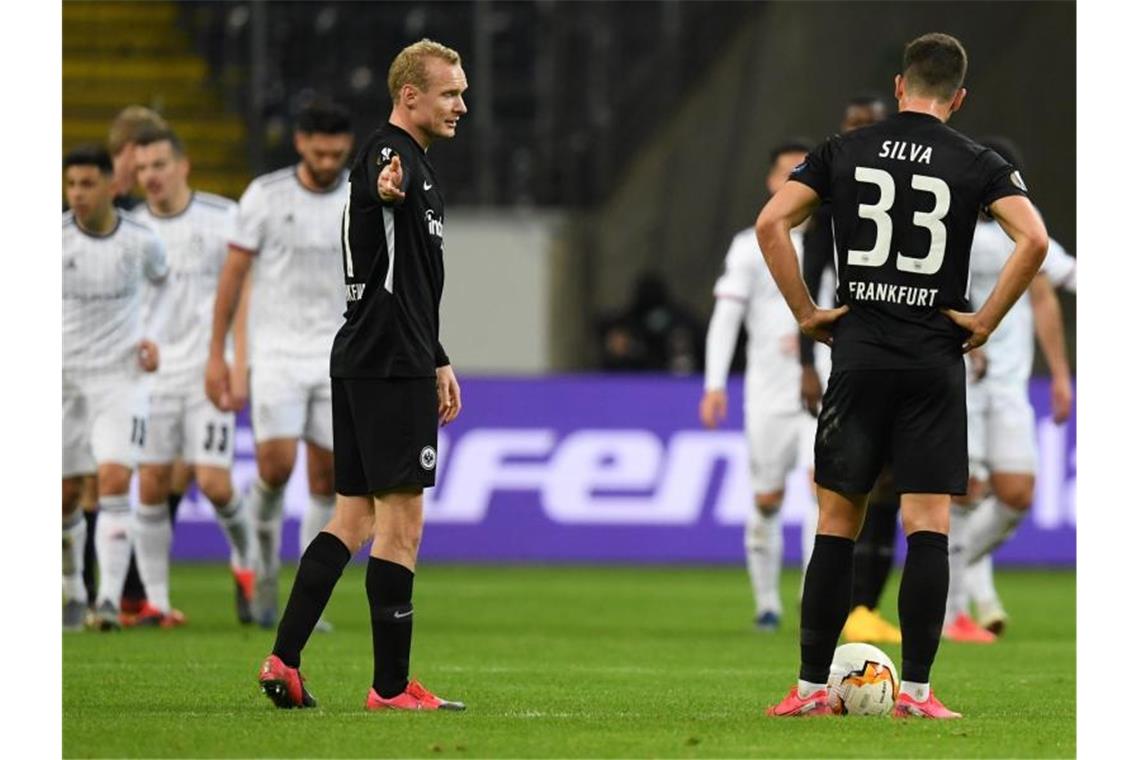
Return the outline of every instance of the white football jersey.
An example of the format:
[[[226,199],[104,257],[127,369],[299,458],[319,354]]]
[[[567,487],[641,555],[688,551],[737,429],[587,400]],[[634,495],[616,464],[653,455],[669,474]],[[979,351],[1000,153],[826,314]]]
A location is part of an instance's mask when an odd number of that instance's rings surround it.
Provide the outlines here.
[[[993,382],[1027,382],[1032,369],[1035,335],[1033,314],[1028,293],[1024,293],[1013,305],[984,347],[987,359],[986,379]],[[974,309],[980,308],[992,293],[1001,271],[1015,248],[1015,244],[995,221],[979,221],[971,249],[969,298]],[[1048,251],[1041,270],[1055,286],[1075,282],[1076,260],[1058,243],[1050,238]]]
[[[746,403],[772,413],[796,412],[802,409],[800,397],[801,365],[799,355],[799,327],[771,274],[764,260],[753,228],[749,227],[736,234],[725,258],[725,270],[713,286],[716,298],[730,298],[746,304],[745,325],[748,333],[745,384]],[[803,262],[803,231],[797,228],[790,232],[798,259]],[[827,358],[817,349],[817,366],[822,377],[827,377]],[[824,286],[824,293],[834,290]]]
[[[303,187],[293,166],[256,178],[241,197],[237,225],[230,243],[256,254],[253,266],[249,326],[251,364],[296,361],[328,361],[333,339],[343,321],[345,303],[340,224],[348,195],[347,170],[331,190],[316,193]]]
[[[63,214],[63,370],[66,377],[77,380],[87,377],[131,376],[138,372],[137,346],[144,337],[155,338],[144,334],[144,321],[149,287],[162,286],[168,269],[163,245],[155,233],[143,224],[121,213],[114,229],[105,236],[93,235],[80,229],[71,211]]]
[[[208,355],[217,285],[235,227],[238,207],[233,200],[207,193],[194,192],[188,206],[180,213],[169,216],[157,215],[143,203],[135,213],[136,218],[153,228],[163,242],[170,271],[167,287],[172,289],[165,331],[166,339],[160,347],[160,364],[153,392],[162,395],[177,395],[195,391],[202,385],[205,366]]]

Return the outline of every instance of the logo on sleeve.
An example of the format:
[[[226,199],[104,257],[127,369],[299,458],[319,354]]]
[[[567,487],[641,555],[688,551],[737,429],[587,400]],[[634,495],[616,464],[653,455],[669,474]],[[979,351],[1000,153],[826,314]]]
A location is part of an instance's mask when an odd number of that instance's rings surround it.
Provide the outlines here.
[[[425,222],[427,226],[429,234],[436,236],[443,239],[443,222],[442,218],[437,217],[433,209],[428,208],[425,213]]]
[[[385,166],[392,158],[394,154],[393,148],[389,147],[383,147],[380,152],[377,159],[377,166]]]
[[[431,446],[425,446],[421,451],[419,457],[419,461],[421,468],[427,471],[431,471],[435,468],[437,459],[435,448]]]
[[[1028,192],[1027,187],[1019,171],[1015,170],[1010,174],[1010,180],[1013,184],[1024,192]]]

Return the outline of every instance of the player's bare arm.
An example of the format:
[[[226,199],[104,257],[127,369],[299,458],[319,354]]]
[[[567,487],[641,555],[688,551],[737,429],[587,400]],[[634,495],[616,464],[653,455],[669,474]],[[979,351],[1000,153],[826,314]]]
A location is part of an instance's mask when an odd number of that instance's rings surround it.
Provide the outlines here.
[[[252,278],[246,276],[244,282],[233,325],[234,347],[234,361],[230,371],[230,392],[235,411],[244,408],[249,398],[249,360],[248,321]]]
[[[245,282],[252,263],[253,253],[232,245],[220,276],[215,303],[209,356],[205,372],[206,394],[219,410],[230,411],[235,409],[230,380],[230,368],[225,359],[225,341],[232,324]]]
[[[1039,271],[1047,250],[1049,238],[1042,218],[1031,202],[1023,196],[1006,196],[990,204],[990,213],[1015,243],[1015,249],[1004,267],[990,296],[977,312],[966,313],[949,310],[943,310],[954,322],[971,333],[962,347],[964,353],[983,345],[1019,297],[1023,294]]]
[[[461,409],[460,387],[454,372],[450,364],[436,369],[439,420],[441,425],[447,425],[457,417]]]
[[[377,182],[377,187],[380,198],[387,203],[402,202],[406,195],[402,189],[404,178],[404,174],[398,153],[391,160],[380,172]]]
[[[760,212],[756,224],[757,239],[768,267],[780,291],[796,319],[801,331],[818,341],[831,344],[831,325],[848,311],[848,306],[831,309],[820,309],[813,301],[802,278],[790,231],[807,219],[820,202],[819,196],[810,187],[798,182],[788,182],[773,196]]]
[[[1060,424],[1070,417],[1073,396],[1061,308],[1052,284],[1046,275],[1038,274],[1029,286],[1029,297],[1033,312],[1036,337],[1051,374],[1051,401],[1053,422]]]

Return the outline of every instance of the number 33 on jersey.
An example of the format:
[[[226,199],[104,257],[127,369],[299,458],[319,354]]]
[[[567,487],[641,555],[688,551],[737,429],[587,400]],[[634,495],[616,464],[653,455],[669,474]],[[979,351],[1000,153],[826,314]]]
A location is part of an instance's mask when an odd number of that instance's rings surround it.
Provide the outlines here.
[[[832,202],[837,280],[837,303],[849,305],[851,312],[836,324],[833,366],[837,369],[874,368],[912,368],[938,366],[960,359],[961,332],[939,309],[969,310],[969,255],[978,214],[1000,197],[1028,194],[1018,173],[996,153],[980,145],[932,116],[903,111],[879,123],[833,138],[814,149],[789,177],[812,188],[822,200]]]

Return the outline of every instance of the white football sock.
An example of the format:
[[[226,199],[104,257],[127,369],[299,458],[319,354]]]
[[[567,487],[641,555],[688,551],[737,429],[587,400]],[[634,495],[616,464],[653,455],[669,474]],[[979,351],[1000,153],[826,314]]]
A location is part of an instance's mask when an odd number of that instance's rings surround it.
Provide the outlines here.
[[[818,520],[818,505],[814,496],[808,502],[803,519],[801,534],[802,570],[805,575],[813,552]]]
[[[967,566],[967,586],[970,599],[977,605],[990,605],[998,602],[998,596],[994,583],[992,554],[987,554],[976,562]]]
[[[171,610],[169,594],[169,562],[172,539],[172,526],[170,522],[168,505],[164,502],[157,504],[140,504],[134,515],[132,536],[136,553],[137,566],[149,603],[165,614],[169,614]]]
[[[303,554],[307,547],[316,536],[328,523],[332,516],[334,508],[334,496],[311,494],[308,507],[300,523],[299,530],[299,554]]]
[[[87,604],[88,600],[85,586],[83,582],[84,556],[87,528],[83,510],[77,507],[70,515],[63,517],[62,525],[63,531],[62,559],[63,575],[63,595],[66,601],[77,600]]]
[[[256,542],[256,554],[255,571],[260,575],[276,574],[279,567],[280,555],[281,532],[283,517],[284,488],[272,488],[263,482],[259,477],[254,480],[246,496],[248,503],[247,510],[254,526]]]
[[[235,493],[232,497],[229,504],[215,507],[217,519],[225,534],[231,550],[231,565],[241,569],[248,569],[252,567],[252,527],[245,501]]]
[[[745,527],[745,545],[747,562],[757,613],[771,610],[779,614],[782,610],[779,593],[779,579],[783,549],[783,539],[780,515],[778,508],[767,513],[763,513],[754,505],[748,516]]]
[[[930,683],[918,683],[903,680],[900,685],[900,691],[918,702],[925,702],[930,694]]]
[[[797,685],[798,696],[803,699],[816,692],[822,689],[826,690],[826,684],[819,684],[799,679]]]
[[[968,544],[969,536],[968,524],[971,508],[953,502],[950,507],[950,525],[948,537],[949,567],[949,585],[944,625],[950,625],[961,613],[966,611],[968,601],[966,582]]]
[[[131,518],[129,496],[123,495],[99,497],[99,514],[96,524],[95,546],[100,578],[97,596],[98,604],[108,600],[118,609],[130,561],[131,545],[130,531],[131,527]]]
[[[984,500],[974,511],[969,520],[969,542],[967,562],[972,563],[1001,546],[1014,531],[1028,511],[1015,509],[999,501],[996,497],[991,495]]]

